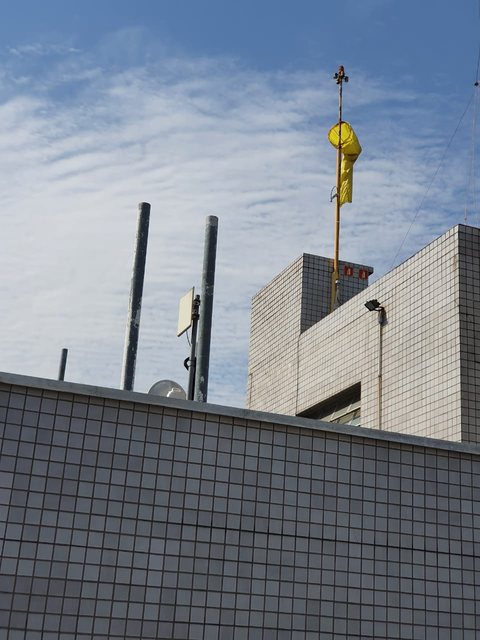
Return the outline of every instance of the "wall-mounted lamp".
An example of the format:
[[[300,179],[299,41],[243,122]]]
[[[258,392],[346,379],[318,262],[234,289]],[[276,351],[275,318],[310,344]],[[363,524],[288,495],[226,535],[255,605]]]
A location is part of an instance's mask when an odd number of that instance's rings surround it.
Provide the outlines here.
[[[365,303],[365,307],[370,311],[378,311],[378,321],[380,325],[384,325],[383,324],[386,318],[386,313],[384,307],[377,301],[379,300],[374,299]]]
[[[365,303],[365,307],[370,311],[374,311],[379,309],[381,306],[378,300],[372,300]]]

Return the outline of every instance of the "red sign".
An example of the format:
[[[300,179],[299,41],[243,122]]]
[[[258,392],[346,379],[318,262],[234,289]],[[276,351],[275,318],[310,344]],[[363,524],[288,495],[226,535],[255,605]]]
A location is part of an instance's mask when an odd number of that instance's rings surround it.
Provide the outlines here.
[[[367,270],[359,269],[359,278],[364,280],[368,280],[368,272]]]
[[[344,275],[347,276],[353,276],[353,267],[349,266],[344,266]]]

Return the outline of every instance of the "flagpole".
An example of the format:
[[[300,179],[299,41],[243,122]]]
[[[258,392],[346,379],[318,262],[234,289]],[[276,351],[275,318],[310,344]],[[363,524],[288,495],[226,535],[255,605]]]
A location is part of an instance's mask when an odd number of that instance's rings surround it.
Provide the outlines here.
[[[339,86],[339,109],[338,132],[337,159],[336,193],[335,196],[335,229],[334,252],[334,265],[332,277],[331,300],[331,312],[340,305],[340,284],[339,261],[339,245],[340,223],[340,204],[341,172],[342,149],[341,138],[342,114],[342,95],[343,81],[348,82],[348,76],[345,75],[343,66],[339,66],[338,72],[333,76]]]

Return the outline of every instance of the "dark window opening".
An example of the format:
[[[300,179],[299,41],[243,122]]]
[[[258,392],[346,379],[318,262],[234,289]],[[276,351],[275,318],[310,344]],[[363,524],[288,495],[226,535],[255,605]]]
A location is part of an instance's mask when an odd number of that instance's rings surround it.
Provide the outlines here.
[[[330,398],[301,414],[304,417],[336,423],[356,426],[360,426],[361,422],[361,386],[358,384]]]

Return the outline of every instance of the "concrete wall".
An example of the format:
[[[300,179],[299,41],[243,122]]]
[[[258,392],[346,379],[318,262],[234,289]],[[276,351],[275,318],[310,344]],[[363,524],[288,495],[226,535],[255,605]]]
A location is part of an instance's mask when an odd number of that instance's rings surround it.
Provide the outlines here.
[[[192,640],[450,640],[454,637],[475,640],[480,632],[478,593],[480,586],[480,447],[329,424],[303,419],[151,397],[138,394],[1,374],[0,379],[0,415],[2,430],[0,467],[1,543],[0,590],[0,636],[9,640],[187,639]]]
[[[333,260],[309,254],[303,254],[252,298],[252,306],[247,396],[247,408],[256,408],[265,411],[295,415],[297,411],[298,349],[301,334],[331,312],[331,284]],[[341,299],[343,303],[366,288],[373,269],[367,266],[340,261]],[[367,279],[358,277],[361,270],[367,275]],[[350,276],[344,274],[345,268],[349,268]]]
[[[302,255],[268,285],[255,295],[252,302],[250,341],[250,351],[247,388],[247,407],[261,406],[261,410],[294,415],[296,403],[297,360],[298,342],[301,331],[302,290],[303,272],[303,257]]]
[[[459,227],[455,227],[368,288],[364,296],[354,298],[303,334],[300,340],[297,413],[301,412],[356,383],[361,383],[362,426],[460,441],[462,436],[461,426],[459,289],[458,268],[458,239]],[[377,405],[378,389],[379,326],[376,313],[367,311],[363,303],[370,299],[377,299],[386,309],[386,322],[382,331],[382,367],[381,420],[379,425]]]
[[[462,439],[466,442],[480,443],[480,304],[480,230],[475,228],[461,226],[459,230],[458,243],[459,241],[458,270],[460,286],[459,291],[460,356],[461,411]]]
[[[361,384],[361,426],[459,441],[478,442],[479,405],[477,400],[480,369],[479,319],[480,303],[480,231],[469,227],[456,226],[368,288],[364,295],[355,297],[302,333],[298,333],[284,349],[291,349],[297,345],[295,388],[296,398],[286,408],[290,414],[308,413],[318,404],[356,384]],[[377,299],[385,307],[387,320],[382,331],[382,380],[380,417],[378,409],[379,329],[377,314],[366,309],[364,303],[370,299]],[[249,408],[261,410],[277,402],[275,388],[271,388],[268,401],[265,394],[254,396]]]

